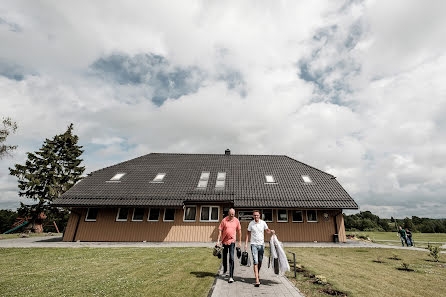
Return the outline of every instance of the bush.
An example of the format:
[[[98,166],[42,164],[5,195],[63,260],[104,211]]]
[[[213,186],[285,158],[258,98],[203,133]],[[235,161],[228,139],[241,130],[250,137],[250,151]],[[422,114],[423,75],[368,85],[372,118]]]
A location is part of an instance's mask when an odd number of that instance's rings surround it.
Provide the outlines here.
[[[428,248],[430,252],[430,256],[432,257],[435,262],[439,262],[440,252],[440,250],[438,246],[433,246],[429,245]]]

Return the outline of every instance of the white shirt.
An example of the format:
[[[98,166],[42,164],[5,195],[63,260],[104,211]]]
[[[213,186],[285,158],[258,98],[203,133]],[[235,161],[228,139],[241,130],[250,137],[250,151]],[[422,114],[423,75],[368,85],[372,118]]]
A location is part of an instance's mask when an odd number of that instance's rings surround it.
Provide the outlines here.
[[[254,219],[249,223],[248,227],[248,231],[252,232],[251,233],[251,239],[250,243],[253,244],[260,245],[264,245],[264,230],[269,229],[265,221],[259,219],[259,221],[257,224]]]

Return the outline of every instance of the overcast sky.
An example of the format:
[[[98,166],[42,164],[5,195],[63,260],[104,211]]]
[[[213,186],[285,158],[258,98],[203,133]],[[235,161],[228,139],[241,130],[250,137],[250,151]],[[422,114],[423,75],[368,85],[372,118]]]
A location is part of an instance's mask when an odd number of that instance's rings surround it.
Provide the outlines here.
[[[445,1],[153,1],[0,1],[0,117],[12,117],[20,128],[7,142],[19,146],[13,157],[0,160],[0,208],[16,209],[20,201],[30,203],[28,199],[18,198],[17,179],[9,175],[8,167],[26,162],[26,153],[38,150],[45,139],[64,132],[71,122],[85,150],[83,156],[86,173],[151,152],[196,153],[223,153],[227,147],[235,154],[271,154],[286,155],[333,174],[360,206],[360,211],[369,210],[383,217],[423,216],[437,218],[446,217],[446,34]]]

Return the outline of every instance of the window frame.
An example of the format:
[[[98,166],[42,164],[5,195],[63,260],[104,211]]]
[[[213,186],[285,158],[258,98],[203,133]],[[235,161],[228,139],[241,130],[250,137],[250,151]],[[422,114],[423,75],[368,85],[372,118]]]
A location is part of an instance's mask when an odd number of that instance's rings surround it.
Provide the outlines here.
[[[265,174],[265,184],[272,184],[276,183],[276,178],[275,180],[274,175],[270,174]],[[268,177],[271,177],[272,181],[268,181]]]
[[[317,210],[306,210],[306,218],[308,223],[318,223],[318,221]],[[308,213],[309,211],[313,211],[315,212],[316,220],[317,221],[310,221],[308,218]]]
[[[159,222],[160,218],[160,216],[161,208],[159,208],[153,207],[149,208],[148,216],[147,217],[147,221],[152,222]],[[158,216],[157,220],[151,220],[150,218],[150,214],[152,210],[153,209],[158,209]]]
[[[303,223],[304,221],[303,210],[293,209],[292,212],[293,212],[291,218],[292,218],[292,222],[295,223]],[[294,219],[294,215],[293,217],[294,212],[301,212],[301,216],[302,220],[300,221],[295,221]]]
[[[223,189],[225,188],[226,180],[226,172],[223,172],[221,171],[217,173],[217,175],[215,187],[217,189]],[[218,185],[219,183],[219,182],[223,185]]]
[[[163,215],[163,222],[174,222],[175,220],[175,215],[176,209],[174,208],[164,208]],[[166,220],[166,210],[168,209],[172,209],[174,212],[173,219],[171,220]]]
[[[118,222],[127,222],[129,218],[129,211],[127,212],[127,216],[125,220],[123,219],[119,219],[119,215],[122,208],[128,208],[126,209],[130,210],[130,208],[124,207],[120,208],[122,207],[118,208],[118,209],[115,221]]]
[[[210,177],[210,171],[202,171],[198,182],[197,187],[199,189],[206,189],[208,185]],[[204,186],[200,186],[201,181],[202,182],[205,182],[205,184]],[[207,177],[206,178],[202,177],[207,173]]]
[[[266,222],[274,222],[274,209],[261,209],[262,220],[264,220]],[[271,210],[271,221],[263,219],[264,210]]]
[[[195,205],[186,205],[183,211],[183,222],[196,222],[197,210],[197,206]],[[186,211],[187,208],[195,208],[195,219],[193,220],[187,220],[185,219]]]
[[[301,177],[303,181],[305,184],[309,184],[313,183],[313,181],[309,175],[301,175]],[[305,178],[308,178],[309,181],[306,181]]]
[[[135,208],[137,207],[133,208],[132,218],[131,221],[134,222],[142,222],[144,221],[145,209],[143,208]],[[134,218],[136,209],[141,209],[143,210],[143,214],[141,220],[135,220]]]
[[[165,178],[167,174],[165,173],[157,173],[157,174],[153,180],[149,182],[152,183],[164,183],[164,178]],[[158,176],[161,176],[159,175],[163,175],[161,179],[157,180],[156,180]]]
[[[97,220],[97,216],[99,212],[99,208],[87,208],[87,210],[86,214],[85,219],[84,221],[89,222],[96,222]],[[88,216],[90,209],[97,209],[97,211],[95,219],[88,219]]]
[[[277,222],[280,223],[288,223],[289,221],[288,209],[277,209]],[[286,221],[284,220],[280,220],[279,211],[281,210],[285,210],[286,216]]]
[[[219,222],[220,208],[220,206],[216,205],[201,205],[200,208],[200,214],[199,221],[202,222]],[[209,207],[209,220],[202,220],[202,215],[201,217],[203,207]],[[218,212],[218,216],[216,220],[211,220],[212,212],[211,208],[217,208]]]
[[[121,182],[121,179],[127,174],[124,172],[119,172],[117,173],[111,178],[106,182]],[[117,175],[122,175],[118,178],[115,177],[117,176],[119,176]]]

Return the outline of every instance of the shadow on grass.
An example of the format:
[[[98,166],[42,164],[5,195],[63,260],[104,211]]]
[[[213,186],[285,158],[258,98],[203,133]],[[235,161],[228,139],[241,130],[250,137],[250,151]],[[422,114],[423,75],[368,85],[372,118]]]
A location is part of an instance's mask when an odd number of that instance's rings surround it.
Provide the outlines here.
[[[215,273],[207,272],[197,271],[193,271],[189,273],[193,275],[194,275],[198,278],[212,277],[212,278],[216,276],[216,274]]]

